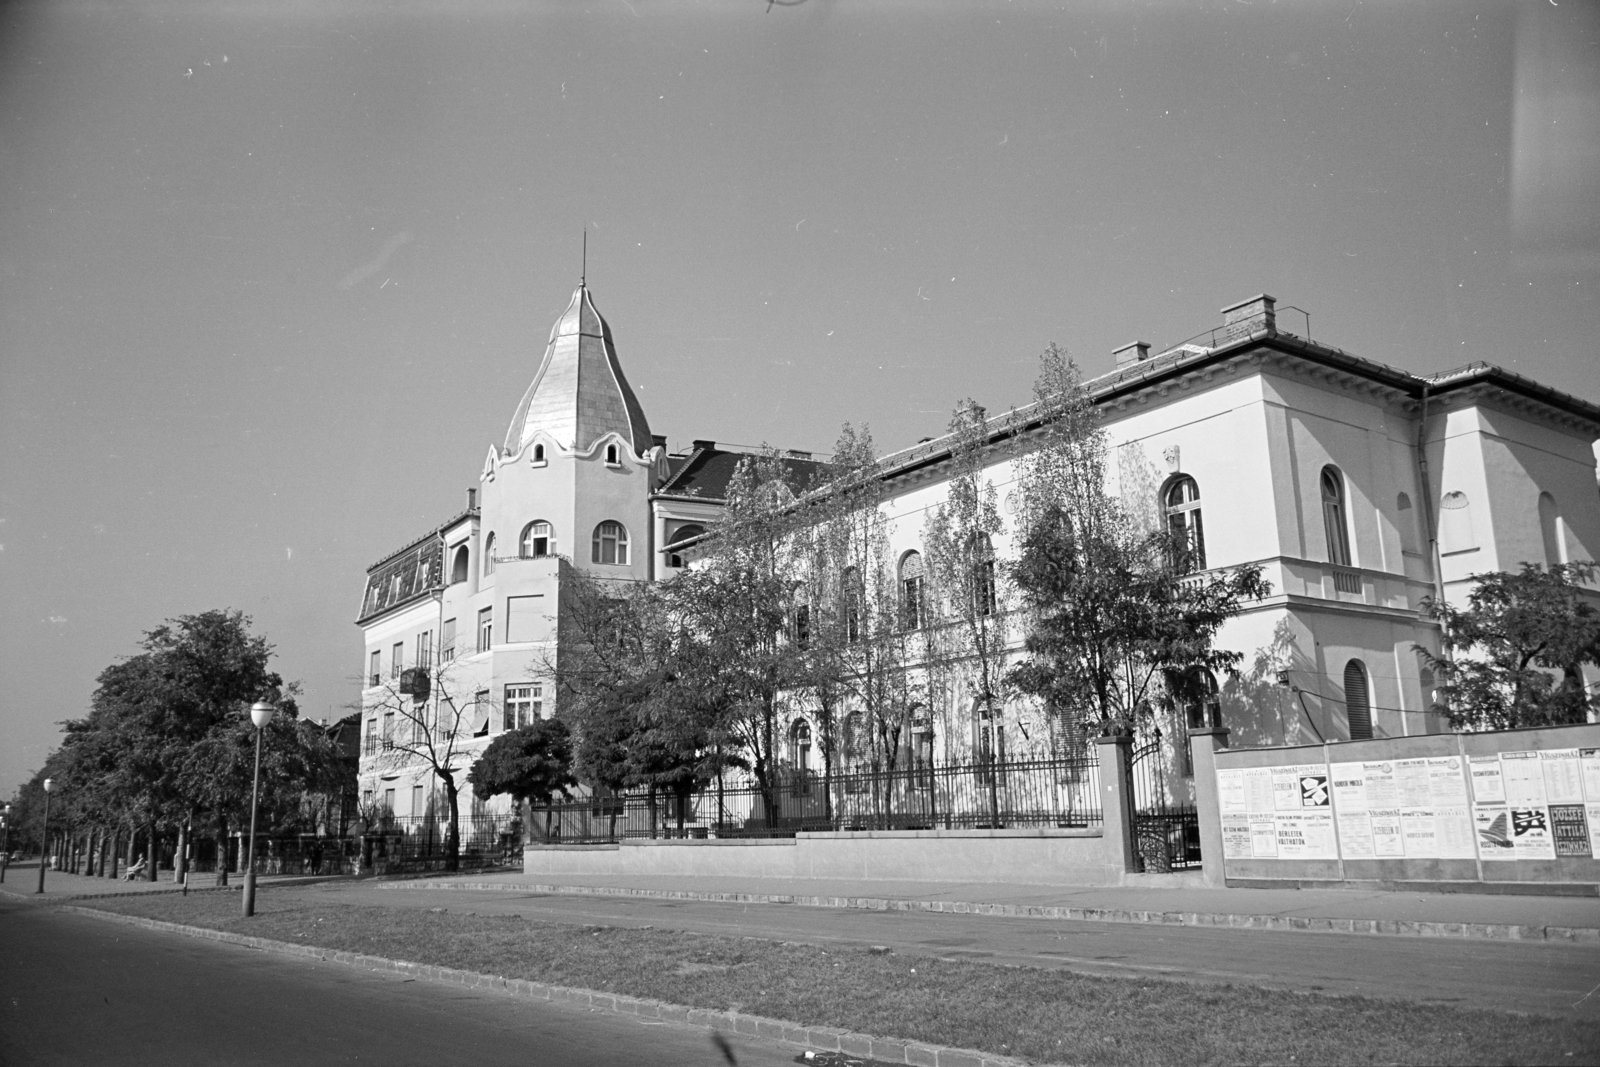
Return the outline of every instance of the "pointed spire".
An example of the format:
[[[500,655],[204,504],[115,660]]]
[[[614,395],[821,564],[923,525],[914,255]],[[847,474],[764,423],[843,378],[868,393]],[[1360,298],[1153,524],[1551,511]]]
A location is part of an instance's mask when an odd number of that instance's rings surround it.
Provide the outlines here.
[[[503,454],[507,457],[519,454],[537,432],[544,432],[564,450],[588,451],[601,436],[614,432],[627,442],[635,455],[641,455],[652,446],[652,435],[641,407],[621,369],[608,325],[598,312],[584,278],[574,292],[568,306],[552,328],[546,353],[508,428]]]

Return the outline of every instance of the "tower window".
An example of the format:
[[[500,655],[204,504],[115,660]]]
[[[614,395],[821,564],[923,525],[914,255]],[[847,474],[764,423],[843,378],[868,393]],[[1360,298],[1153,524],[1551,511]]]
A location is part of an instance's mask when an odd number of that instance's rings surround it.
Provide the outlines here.
[[[536,521],[528,524],[522,532],[520,554],[522,558],[542,558],[555,554],[555,535],[552,527],[548,522]]]
[[[1193,478],[1186,475],[1173,480],[1163,497],[1168,526],[1175,548],[1180,554],[1178,569],[1183,573],[1204,570],[1206,566],[1202,518],[1198,486]]]
[[[900,566],[901,596],[901,615],[902,629],[910,631],[920,629],[926,624],[925,595],[925,566],[921,554],[912,550],[902,558]]]
[[[469,550],[467,545],[463,543],[454,550],[451,574],[451,584],[467,581],[469,572]]]
[[[495,569],[495,535],[491,532],[486,539],[483,552],[482,573],[486,576],[493,574]]]
[[[606,461],[607,465],[614,466],[620,465],[619,450],[615,444],[608,444],[606,450]]]
[[[592,562],[599,564],[620,565],[625,567],[628,563],[628,535],[622,524],[612,521],[607,521],[599,524],[595,529],[592,542]]]
[[[1336,467],[1330,465],[1323,468],[1320,481],[1327,548],[1329,562],[1339,566],[1351,566],[1351,559],[1345,505],[1342,475]]]
[[[544,444],[540,443],[534,445],[532,456],[532,462],[535,464],[542,464],[546,462],[546,450]]]

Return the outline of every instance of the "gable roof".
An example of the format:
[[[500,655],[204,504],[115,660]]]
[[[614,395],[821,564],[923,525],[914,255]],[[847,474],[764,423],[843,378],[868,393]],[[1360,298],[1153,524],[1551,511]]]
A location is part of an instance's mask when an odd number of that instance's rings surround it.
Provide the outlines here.
[[[690,452],[682,456],[669,456],[669,476],[655,491],[655,495],[693,498],[697,500],[720,502],[726,499],[728,488],[740,462],[748,458],[756,458],[754,453],[718,448],[711,442],[697,441]],[[805,455],[779,453],[778,460],[796,489],[804,488],[825,470],[826,465]]]

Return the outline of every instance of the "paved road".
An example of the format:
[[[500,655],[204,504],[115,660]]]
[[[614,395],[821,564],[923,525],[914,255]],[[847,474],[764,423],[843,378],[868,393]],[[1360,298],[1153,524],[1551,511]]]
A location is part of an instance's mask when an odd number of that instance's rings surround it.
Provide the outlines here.
[[[713,1067],[727,1062],[702,1029],[653,1023],[468,989],[361,971],[349,966],[297,959],[105,922],[0,898],[0,1066],[45,1065],[292,1065],[373,1064],[492,1067],[636,1067],[643,1064]],[[773,1067],[795,1063],[796,1050],[739,1038],[730,1039],[740,1067]]]
[[[1600,948],[1580,945],[1320,933],[1315,934],[1156,925],[1019,919],[939,913],[897,912],[530,893],[378,888],[375,884],[331,884],[293,891],[319,900],[522,915],[529,919],[660,927],[830,945],[886,945],[899,952],[1040,967],[1060,967],[1086,973],[1243,984],[1532,1012],[1600,1020]]]

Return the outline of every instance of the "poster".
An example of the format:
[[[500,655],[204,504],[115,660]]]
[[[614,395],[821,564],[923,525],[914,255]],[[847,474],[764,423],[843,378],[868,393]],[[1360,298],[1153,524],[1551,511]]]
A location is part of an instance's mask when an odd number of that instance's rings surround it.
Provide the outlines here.
[[[1588,801],[1585,806],[1586,821],[1590,838],[1590,853],[1592,857],[1600,857],[1600,801]]]
[[[1541,751],[1539,755],[1545,787],[1545,802],[1550,805],[1583,805],[1584,797],[1579,762],[1578,749],[1569,749]]]
[[[1245,810],[1251,812],[1269,812],[1274,811],[1272,769],[1267,767],[1256,767],[1244,769],[1245,797]]]
[[[1429,807],[1431,799],[1429,766],[1426,758],[1394,760],[1394,775],[1398,790],[1398,806],[1403,809],[1417,809]]]
[[[1580,771],[1586,802],[1600,802],[1600,748],[1579,748]]]
[[[1239,769],[1220,770],[1216,773],[1218,789],[1219,810],[1225,815],[1246,812],[1244,771]]]
[[[1230,813],[1222,815],[1222,827],[1224,859],[1248,859],[1253,857],[1250,822],[1248,815],[1241,813]]]
[[[1475,803],[1503,802],[1505,798],[1499,755],[1469,757],[1469,764],[1472,787],[1472,797]]]
[[[1509,810],[1504,801],[1488,803],[1474,803],[1473,816],[1480,858],[1485,861],[1516,860],[1512,841]]]
[[[1331,810],[1280,812],[1275,817],[1277,857],[1281,859],[1314,860],[1339,858]]]
[[[1402,830],[1402,817],[1399,809],[1375,809],[1368,813],[1373,837],[1375,858],[1403,858],[1406,854]]]
[[[1529,808],[1509,806],[1509,818],[1514,856],[1517,860],[1547,860],[1555,858],[1554,843],[1550,828],[1549,816],[1545,807]]]
[[[1548,809],[1554,853],[1557,858],[1590,858],[1593,854],[1584,804],[1550,804]]]
[[[1274,815],[1269,814],[1252,814],[1249,818],[1249,828],[1251,844],[1251,855],[1255,858],[1277,858],[1277,841]]]
[[[1545,803],[1544,777],[1538,752],[1502,752],[1500,756],[1503,786],[1507,803],[1514,808],[1542,807]]]
[[[1340,851],[1344,858],[1353,859],[1370,859],[1375,857],[1375,848],[1373,831],[1369,813],[1365,811],[1346,811],[1341,808],[1337,812],[1337,832]]]
[[[1368,807],[1365,771],[1363,763],[1339,763],[1330,765],[1330,785],[1336,816],[1336,826],[1340,851],[1345,858],[1358,859],[1374,858],[1375,849]]]
[[[1426,812],[1433,820],[1432,852],[1412,852],[1408,843],[1407,855],[1422,858],[1475,858],[1474,833],[1467,796],[1467,785],[1463,760],[1459,755],[1426,758],[1429,793],[1429,806]]]

